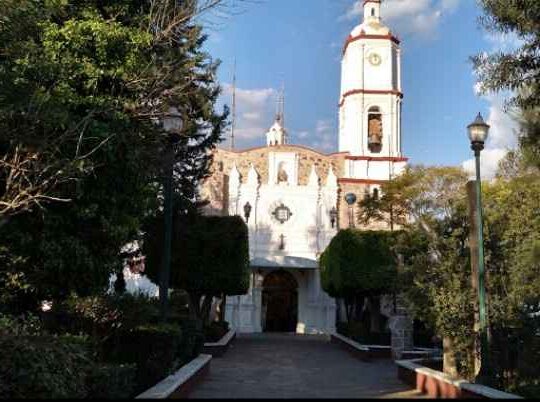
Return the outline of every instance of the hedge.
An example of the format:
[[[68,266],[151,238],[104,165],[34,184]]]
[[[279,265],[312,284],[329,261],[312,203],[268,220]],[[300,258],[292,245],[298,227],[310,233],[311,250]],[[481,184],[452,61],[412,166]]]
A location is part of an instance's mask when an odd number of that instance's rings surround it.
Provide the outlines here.
[[[379,295],[391,291],[396,284],[397,274],[397,260],[391,248],[397,232],[379,231],[361,231],[349,229],[338,232],[320,258],[321,283],[324,290],[332,297],[348,297],[356,295]]]
[[[170,283],[172,288],[184,290],[191,293],[220,296],[224,294],[231,296],[246,294],[249,288],[249,273],[250,267],[248,229],[242,218],[237,216],[231,217],[200,217],[185,220],[175,219],[174,225]],[[143,252],[147,256],[146,273],[154,282],[158,283],[161,270],[161,258],[163,253],[161,237],[162,225],[159,219],[147,233],[144,243]]]

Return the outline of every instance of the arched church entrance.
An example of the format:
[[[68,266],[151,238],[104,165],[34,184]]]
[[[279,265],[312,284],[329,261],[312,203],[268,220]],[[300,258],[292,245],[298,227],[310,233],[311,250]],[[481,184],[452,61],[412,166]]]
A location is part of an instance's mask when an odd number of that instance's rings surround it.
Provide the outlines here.
[[[296,332],[298,317],[298,283],[292,274],[283,270],[279,270],[271,273],[266,276],[263,282],[262,305],[262,324],[265,332]]]

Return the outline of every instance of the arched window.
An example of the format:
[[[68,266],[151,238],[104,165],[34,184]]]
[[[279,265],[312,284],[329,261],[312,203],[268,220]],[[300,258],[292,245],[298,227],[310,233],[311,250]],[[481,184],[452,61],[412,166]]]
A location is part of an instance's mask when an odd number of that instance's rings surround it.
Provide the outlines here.
[[[371,16],[374,17],[375,17],[375,8],[372,8],[371,11]]]
[[[373,199],[378,200],[379,198],[379,191],[376,187],[373,191]]]
[[[368,109],[368,146],[369,150],[373,153],[380,153],[382,150],[383,135],[382,114],[379,107],[375,106]]]

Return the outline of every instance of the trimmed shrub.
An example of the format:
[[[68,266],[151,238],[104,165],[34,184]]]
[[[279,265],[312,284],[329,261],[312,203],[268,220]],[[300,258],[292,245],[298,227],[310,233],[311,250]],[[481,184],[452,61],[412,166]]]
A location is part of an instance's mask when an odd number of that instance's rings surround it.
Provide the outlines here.
[[[87,382],[89,396],[93,399],[125,399],[134,397],[136,375],[137,373],[137,367],[134,363],[130,365],[98,365],[93,367],[89,374]]]
[[[205,339],[202,321],[194,319],[190,319],[182,322],[181,326],[182,330],[182,341],[178,350],[177,356],[182,365],[187,363],[194,359],[201,353],[204,346]]]
[[[247,226],[243,219],[237,216],[229,217],[208,217],[199,216],[187,218],[178,217],[174,219],[173,242],[175,246],[172,251],[170,280],[172,289],[183,289],[190,294],[190,308],[193,316],[206,321],[209,317],[209,311],[213,297],[245,295],[249,288],[250,269],[249,254],[249,239]],[[146,234],[143,245],[143,253],[147,256],[145,273],[156,283],[159,279],[162,263],[162,218],[152,224],[145,230]]]
[[[87,389],[86,382],[88,369],[93,365],[88,356],[88,350],[83,346],[84,342],[71,342],[66,339],[62,339],[51,337],[30,337],[0,336],[0,389],[2,393],[2,398],[34,398],[39,399],[48,398],[83,398],[87,396]]]
[[[222,337],[226,335],[229,330],[229,323],[224,321],[220,322],[213,322],[206,326],[204,330],[205,338],[205,342],[215,342],[219,341]]]
[[[155,385],[164,379],[179,367],[178,360],[178,356],[182,341],[182,331],[177,325],[165,324],[140,326],[130,330],[122,332],[119,338],[119,342],[116,346],[115,350],[111,351],[110,359],[120,363],[126,363],[135,364],[137,368],[136,373],[136,392],[141,392]]]

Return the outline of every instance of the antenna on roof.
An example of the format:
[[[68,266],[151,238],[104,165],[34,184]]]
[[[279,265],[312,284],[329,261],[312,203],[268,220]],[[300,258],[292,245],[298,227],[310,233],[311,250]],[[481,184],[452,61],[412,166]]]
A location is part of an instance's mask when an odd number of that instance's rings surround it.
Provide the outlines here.
[[[279,91],[276,107],[276,120],[280,123],[283,128],[285,133],[283,141],[286,145],[288,142],[288,140],[285,128],[285,84],[283,80],[280,91],[280,93]]]
[[[235,145],[235,137],[236,115],[236,57],[234,60],[233,76],[232,95],[232,121],[231,128],[230,149],[234,151]]]

